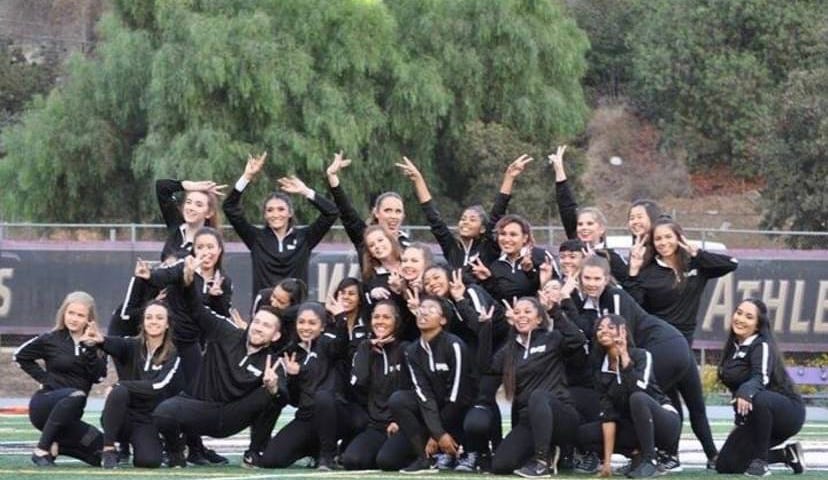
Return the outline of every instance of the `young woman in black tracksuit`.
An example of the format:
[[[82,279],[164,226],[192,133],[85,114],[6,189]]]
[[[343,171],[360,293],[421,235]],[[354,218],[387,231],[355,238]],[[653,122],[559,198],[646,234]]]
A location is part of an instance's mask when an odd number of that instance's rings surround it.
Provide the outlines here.
[[[628,229],[632,237],[633,241],[637,240],[649,234],[653,225],[662,214],[661,208],[654,201],[647,199],[640,199],[632,203],[628,212]]]
[[[371,338],[365,338],[359,343],[353,356],[350,380],[350,385],[365,406],[369,418],[367,427],[352,440],[342,454],[341,462],[347,470],[381,469],[387,471],[395,471],[404,467],[414,459],[407,439],[399,431],[399,425],[392,416],[388,403],[391,395],[398,390],[410,388],[410,378],[405,368],[404,351],[408,343],[397,340],[396,331],[401,321],[397,305],[389,300],[382,300],[375,305],[371,315]]]
[[[672,390],[677,390],[684,399],[690,413],[691,425],[695,434],[700,440],[709,459],[714,458],[716,451],[709,430],[702,389],[693,354],[683,336],[677,329],[663,320],[644,311],[638,303],[625,291],[619,288],[608,286],[609,276],[609,265],[603,257],[591,256],[584,261],[580,277],[580,295],[572,296],[582,315],[592,315],[597,318],[606,313],[614,313],[625,318],[636,345],[649,351],[655,360],[654,365],[655,377],[668,396]],[[676,456],[677,446],[660,453],[659,461],[664,469],[674,472],[681,471],[681,464]]]
[[[419,339],[409,345],[405,352],[406,366],[411,376],[413,390],[397,391],[391,396],[389,403],[393,417],[399,425],[401,433],[409,440],[412,455],[416,455],[416,460],[402,470],[409,473],[431,469],[431,462],[428,457],[440,451],[449,457],[457,458],[459,444],[463,444],[463,422],[467,412],[477,396],[477,372],[467,347],[460,339],[444,330],[447,321],[447,306],[445,301],[437,297],[426,295],[416,298],[417,325],[421,334]]]
[[[512,398],[512,429],[495,451],[491,468],[492,473],[503,474],[512,472],[525,477],[545,476],[556,471],[559,447],[563,443],[569,443],[576,433],[580,417],[571,400],[566,384],[564,359],[584,347],[587,339],[578,328],[563,316],[557,321],[554,330],[549,330],[549,319],[541,303],[535,297],[523,297],[515,303],[510,314],[515,336],[491,358],[488,372],[501,375],[507,398]],[[490,328],[482,326],[478,359],[479,364],[490,357]]]
[[[307,227],[296,227],[293,207],[289,196],[280,192],[272,192],[264,203],[263,211],[265,227],[257,227],[250,223],[245,216],[241,204],[241,198],[244,191],[263,167],[266,154],[256,157],[249,157],[244,172],[222,205],[225,214],[236,232],[251,252],[253,279],[253,295],[266,288],[274,286],[280,279],[287,277],[298,278],[307,283],[308,274],[307,270],[311,251],[323,238],[335,222],[338,216],[337,208],[331,201],[316,193],[296,177],[285,177],[278,180],[282,191],[291,194],[302,194],[320,213],[316,220]]]
[[[586,450],[603,452],[603,466],[600,472],[601,477],[612,476],[611,457],[615,451],[634,458],[630,465],[624,468],[626,476],[633,478],[651,477],[659,474],[656,458],[656,448],[667,448],[678,442],[681,428],[681,420],[676,410],[659,388],[654,375],[654,357],[647,349],[636,348],[624,317],[608,314],[598,320],[594,344],[600,347],[600,368],[595,375],[595,385],[599,392],[601,405],[600,420],[582,425],[578,433],[579,441]]]
[[[472,265],[473,273],[483,287],[498,301],[505,300],[510,302],[519,297],[535,295],[540,287],[540,268],[542,264],[547,263],[554,266],[554,259],[544,248],[535,247],[531,231],[531,227],[527,221],[518,215],[509,214],[502,217],[495,226],[498,244],[501,253],[499,257],[486,266],[479,258]]]
[[[748,299],[741,302],[731,317],[731,331],[724,347],[718,371],[719,378],[732,394],[735,413],[735,427],[720,450],[715,469],[720,473],[744,473],[751,476],[769,476],[768,463],[786,463],[796,474],[803,473],[805,467],[801,445],[797,442],[789,444],[783,448],[771,450],[771,446],[777,445],[798,433],[804,424],[806,411],[803,400],[786,371],[782,357],[774,339],[766,305],[758,299]]]
[[[619,254],[606,246],[606,235],[607,221],[605,216],[598,208],[592,207],[579,208],[573,192],[567,178],[563,162],[563,157],[566,147],[558,147],[557,153],[549,155],[549,160],[555,172],[556,186],[556,201],[561,221],[568,239],[578,238],[584,243],[588,250],[606,258],[610,264],[612,276],[622,286],[626,285],[628,274],[627,264]]]
[[[126,337],[137,335],[140,331],[143,318],[143,308],[152,299],[163,300],[167,294],[152,286],[142,277],[147,276],[142,273],[149,268],[149,263],[139,260],[136,264],[133,275],[130,279],[123,302],[114,309],[110,318],[106,335]]]
[[[31,457],[36,466],[52,466],[58,453],[74,457],[94,466],[99,466],[103,436],[97,428],[82,421],[88,394],[93,384],[101,381],[106,374],[106,359],[91,339],[91,334],[96,328],[95,300],[86,292],[72,292],[66,296],[56,315],[56,325],[53,330],[27,341],[14,352],[13,360],[41,386],[29,402],[29,419],[42,434]],[[43,360],[46,365],[44,370],[35,360]]]
[[[371,209],[370,218],[367,224],[353,206],[349,198],[340,185],[339,172],[350,164],[351,160],[344,158],[343,154],[340,152],[335,154],[332,163],[326,168],[326,175],[332,197],[339,211],[343,226],[356,251],[358,261],[363,269],[365,268],[364,259],[364,254],[367,248],[366,241],[366,228],[373,225],[380,225],[402,249],[411,243],[406,233],[401,229],[405,216],[404,204],[402,198],[398,193],[389,191],[381,194],[375,199]]]
[[[482,206],[476,205],[466,208],[457,223],[457,236],[453,234],[441,216],[434,203],[427,185],[421,173],[411,161],[404,157],[403,163],[397,164],[414,184],[416,195],[434,236],[440,246],[447,263],[452,270],[461,268],[466,283],[473,283],[477,281],[472,272],[472,264],[479,258],[485,266],[498,258],[500,252],[495,234],[495,225],[505,213],[510,200],[514,181],[523,171],[532,158],[527,155],[521,155],[508,166],[496,199],[488,216]]]
[[[156,468],[160,466],[162,449],[158,431],[153,423],[151,415],[154,408],[164,399],[172,395],[172,381],[178,369],[180,361],[172,342],[167,305],[156,300],[145,305],[141,330],[137,336],[125,338],[114,336],[95,335],[95,341],[103,351],[110,355],[119,368],[119,378],[106,398],[101,418],[104,433],[102,459],[102,467],[107,469],[116,468],[118,464],[118,455],[114,447],[117,441],[130,444],[134,452],[133,463],[135,467]]]
[[[168,179],[158,179],[156,183],[156,194],[158,202],[167,230],[167,236],[161,255],[161,260],[165,262],[169,257],[182,258],[192,253],[193,237],[198,230],[205,226],[220,230],[218,196],[223,195],[222,191],[226,186],[217,184],[211,181],[183,181]],[[179,201],[175,196],[183,191],[183,203],[179,206]]]
[[[347,349],[346,319],[342,311],[335,312],[333,329],[326,330],[328,314],[322,304],[307,302],[299,307],[296,325],[298,343],[284,354],[281,360],[288,377],[288,389],[292,403],[297,407],[295,417],[270,440],[262,455],[261,466],[269,468],[286,468],[301,458],[307,456],[318,457],[319,470],[333,470],[338,438],[352,434],[355,429],[361,427],[362,419],[351,418],[342,411],[331,392],[337,389],[338,376],[336,370],[337,363],[342,361]]]

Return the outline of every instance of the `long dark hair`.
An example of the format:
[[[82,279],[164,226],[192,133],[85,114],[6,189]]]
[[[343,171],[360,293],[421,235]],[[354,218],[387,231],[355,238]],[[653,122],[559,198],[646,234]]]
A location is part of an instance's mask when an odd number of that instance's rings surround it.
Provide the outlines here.
[[[757,332],[763,341],[767,343],[770,350],[773,363],[770,375],[770,385],[776,385],[784,392],[790,394],[798,394],[797,388],[785,369],[784,360],[773,335],[773,330],[768,313],[768,308],[764,302],[755,298],[748,298],[739,303],[751,303],[757,309]],[[725,363],[732,358],[738,346],[739,342],[731,327],[729,335],[723,347],[722,355],[719,366],[721,370]]]
[[[644,258],[644,266],[653,261],[656,254],[654,243],[654,237],[656,228],[661,227],[666,227],[670,229],[676,237],[679,242],[687,244],[687,239],[681,226],[669,216],[660,216],[653,224],[648,236],[647,244],[646,245],[647,249]],[[675,255],[678,263],[675,273],[675,280],[674,285],[678,285],[684,281],[686,272],[688,271],[691,260],[690,254],[678,245]]]
[[[198,229],[194,235],[193,240],[193,255],[195,255],[195,244],[200,236],[209,235],[214,237],[221,251],[216,262],[214,269],[218,271],[222,270],[223,257],[225,249],[223,239],[219,231],[209,226],[205,226]]]
[[[166,310],[168,317],[168,327],[164,334],[162,345],[152,361],[153,365],[160,365],[166,362],[172,356],[176,354],[176,349],[172,341],[172,319],[169,317],[171,312],[169,306],[163,301],[154,299],[145,304],[142,314],[142,320],[139,328],[139,332],[136,337],[146,348],[146,338],[143,326],[143,314],[150,306],[160,306]]]
[[[354,315],[348,315],[348,326],[349,332],[353,327],[358,317],[363,314],[364,294],[364,290],[361,282],[357,279],[353,277],[347,277],[340,281],[340,282],[337,286],[334,293],[334,298],[336,299],[341,291],[349,287],[356,287],[358,302]]]
[[[275,199],[283,201],[286,205],[288,209],[290,216],[288,221],[287,230],[289,230],[294,227],[295,223],[294,208],[292,200],[290,196],[282,192],[276,191],[272,191],[264,201],[262,205],[262,212],[264,216],[268,202]]]
[[[659,205],[655,201],[648,199],[640,199],[633,202],[630,207],[628,211],[628,218],[633,208],[638,207],[642,207],[645,211],[647,215],[650,222],[651,229],[657,219],[662,215],[662,211]],[[632,239],[635,241],[635,238]]]
[[[497,236],[504,227],[510,224],[516,224],[520,227],[523,234],[527,235],[526,245],[534,245],[535,242],[530,223],[522,216],[514,214],[507,214],[500,218],[495,225],[494,229],[496,233],[495,238],[497,238]]]
[[[516,369],[515,358],[517,355],[517,341],[511,341],[516,337],[517,333],[513,325],[510,332],[509,339],[505,347],[506,350],[504,360],[502,377],[502,381],[506,398],[511,400],[514,397],[516,385]],[[536,330],[546,331],[550,323],[549,318],[547,313],[536,297],[525,296],[518,299],[517,302],[525,301],[531,303],[540,318],[540,323]]]
[[[303,280],[291,277],[287,277],[280,280],[273,288],[279,287],[289,295],[291,306],[304,302],[307,296],[307,286]]]
[[[609,320],[611,324],[617,328],[624,326],[628,327],[628,322],[623,316],[615,314],[605,314],[596,319],[593,325],[593,329],[594,333],[592,341],[592,345],[601,345],[598,343],[597,334],[598,328],[600,324],[605,319]],[[633,336],[633,333],[630,328],[627,328],[626,333],[626,341],[628,350],[636,347]],[[606,350],[602,347],[604,351]]]

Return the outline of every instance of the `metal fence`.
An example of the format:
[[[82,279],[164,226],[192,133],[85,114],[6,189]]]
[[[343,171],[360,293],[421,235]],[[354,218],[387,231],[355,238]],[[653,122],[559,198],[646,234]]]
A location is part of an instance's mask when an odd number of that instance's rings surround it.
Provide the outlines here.
[[[0,222],[0,241],[117,241],[122,242],[163,241],[167,235],[163,224],[112,223],[89,224],[79,223],[22,223]],[[771,248],[790,248],[786,240],[792,237],[820,237],[819,243],[828,247],[828,232],[708,228],[696,227],[684,227],[685,231],[691,239],[699,242],[704,249],[709,245],[724,246],[730,249]],[[566,238],[563,228],[557,225],[533,227],[536,244],[545,245],[556,245]],[[413,240],[429,242],[434,241],[427,225],[410,225],[403,227]],[[631,241],[627,227],[611,227],[607,229],[611,240],[615,242],[613,246],[622,248]],[[335,243],[339,242],[348,243],[348,239],[341,225],[335,225],[326,238],[326,242]],[[229,241],[239,241],[231,226],[225,225],[222,230]]]

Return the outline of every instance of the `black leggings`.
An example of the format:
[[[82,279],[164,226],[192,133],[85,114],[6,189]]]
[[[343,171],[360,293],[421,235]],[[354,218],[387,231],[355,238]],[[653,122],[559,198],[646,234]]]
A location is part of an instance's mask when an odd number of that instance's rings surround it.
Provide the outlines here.
[[[405,436],[409,441],[412,455],[423,456],[427,442],[431,435],[426,426],[420,408],[419,402],[414,391],[408,390],[402,390],[393,393],[388,403],[393,415],[400,427],[400,434]],[[464,441],[463,423],[469,407],[453,403],[447,403],[440,408],[440,419],[444,430],[451,435],[458,444],[463,445]]]
[[[411,463],[416,457],[411,450],[410,444],[407,438],[399,432],[389,437],[385,431],[370,427],[357,435],[349,444],[341,456],[341,462],[346,470],[356,470],[379,469],[385,471],[397,471]]]
[[[681,399],[683,399],[689,413],[691,427],[696,437],[701,444],[708,459],[714,458],[717,454],[717,448],[713,440],[709,422],[706,413],[706,408],[700,374],[694,365],[679,381],[674,387],[666,392],[681,417],[683,413],[681,407]],[[678,439],[676,444],[666,451],[673,455],[677,455],[678,449]]]
[[[580,420],[580,416],[573,406],[560,400],[548,391],[536,390],[530,395],[527,411],[520,414],[518,422],[506,436],[496,450],[492,459],[491,472],[497,474],[507,474],[522,466],[534,456],[543,459],[548,459],[550,449],[553,444],[560,446],[571,442],[577,431]]]
[[[49,451],[53,442],[57,442],[59,447],[59,453],[73,457],[94,466],[100,466],[100,454],[103,444],[103,436],[97,428],[81,420],[87,400],[86,392],[68,387],[52,391],[40,390],[34,394],[29,403],[29,417],[32,424],[42,433],[37,445],[39,449]]]
[[[481,379],[479,402],[467,411],[463,424],[465,439],[464,448],[466,452],[490,453],[491,449],[496,449],[502,440],[502,416],[496,400],[496,394],[501,382],[501,376],[484,375]]]
[[[367,423],[367,414],[362,409],[336,399],[335,394],[329,390],[323,390],[315,393],[313,410],[297,411],[296,417],[278,432],[268,443],[262,455],[261,466],[269,468],[287,468],[301,458],[311,456],[333,459],[337,450],[337,440],[342,439],[345,446]]]
[[[752,410],[747,417],[746,423],[735,427],[726,440],[719,453],[715,469],[720,473],[744,473],[753,459],[762,459],[772,464],[784,461],[782,449],[769,451],[770,446],[778,444],[795,435],[800,431],[805,419],[805,407],[801,400],[791,398],[775,392],[765,390],[757,393],[752,400]]]
[[[640,452],[644,458],[655,459],[655,448],[666,449],[676,443],[680,435],[681,425],[680,417],[675,410],[665,408],[643,391],[636,391],[630,397],[630,418],[623,418],[616,421],[615,452],[630,456],[636,451]],[[603,437],[602,422],[598,421],[582,425],[578,430],[578,439],[582,449],[586,451],[603,452]]]
[[[163,436],[169,450],[176,452],[184,449],[180,433],[185,432],[192,435],[207,435],[217,438],[224,438],[235,434],[250,426],[250,450],[261,451],[269,439],[273,424],[272,419],[278,415],[285,403],[281,397],[274,398],[263,388],[258,388],[246,396],[229,403],[210,402],[196,399],[183,394],[168,399],[159,404],[152,414],[154,423]]]
[[[107,396],[101,418],[104,434],[103,445],[109,447],[114,445],[116,441],[124,441],[130,443],[134,449],[133,462],[134,467],[151,468],[156,468],[160,466],[161,462],[162,447],[158,430],[153,423],[149,412],[139,412],[129,407],[130,394],[127,388],[121,385],[115,385]]]

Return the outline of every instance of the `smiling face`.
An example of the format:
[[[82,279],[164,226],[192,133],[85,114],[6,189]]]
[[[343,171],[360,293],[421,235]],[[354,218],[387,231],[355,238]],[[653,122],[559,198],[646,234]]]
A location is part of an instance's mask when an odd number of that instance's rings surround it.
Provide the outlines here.
[[[292,218],[292,212],[287,202],[280,198],[271,198],[265,203],[264,214],[265,221],[269,228],[279,231],[283,231],[287,229],[291,218]]]
[[[601,295],[608,284],[609,278],[601,267],[593,266],[585,266],[581,272],[580,285],[583,293],[589,297],[597,298]]]
[[[375,230],[368,233],[365,238],[366,247],[371,256],[377,260],[381,261],[389,258],[393,251],[391,240],[388,236],[388,234],[381,230]]]
[[[426,266],[425,253],[420,248],[410,247],[403,252],[401,259],[401,265],[400,274],[405,280],[410,282],[420,278]]]
[[[668,225],[658,225],[653,231],[653,244],[656,251],[661,258],[668,258],[676,254],[678,250],[679,239],[675,231]]]
[[[90,320],[90,307],[84,304],[77,302],[72,302],[67,305],[63,318],[65,327],[71,334],[80,334],[84,332]]]
[[[637,205],[630,209],[628,219],[628,227],[631,234],[636,237],[646,234],[652,228],[651,220],[645,207],[641,205]]]
[[[555,279],[549,281],[544,285],[542,289],[544,293],[550,300],[556,304],[560,303],[561,297],[561,293],[562,285],[560,281]]]
[[[319,337],[324,330],[323,320],[312,310],[308,309],[305,309],[300,311],[296,321],[297,334],[300,340],[304,342],[310,342]]]
[[[615,345],[615,340],[618,336],[619,331],[618,327],[609,318],[603,317],[598,324],[596,328],[596,338],[599,344],[606,350],[612,349]]]
[[[570,251],[563,251],[559,253],[559,259],[561,267],[565,275],[569,276],[576,275],[580,268],[585,256],[582,252]]]
[[[280,322],[277,316],[272,313],[265,310],[259,310],[254,316],[250,323],[248,330],[248,344],[255,348],[260,348],[278,340],[280,336]]]
[[[498,244],[502,252],[510,257],[514,257],[520,255],[521,251],[526,245],[528,241],[528,232],[524,232],[520,224],[513,222],[503,225],[498,231]]]
[[[374,308],[371,317],[371,325],[374,336],[379,339],[383,339],[388,337],[394,335],[396,322],[394,308],[390,305],[382,303]]]
[[[185,222],[192,227],[199,228],[205,224],[205,222],[215,214],[210,205],[210,200],[207,193],[199,191],[191,191],[186,194],[182,210],[182,214]]]
[[[405,216],[403,203],[400,198],[393,195],[384,195],[374,209],[373,214],[376,219],[377,224],[381,226],[388,232],[394,236],[398,235],[400,228]]]
[[[731,329],[736,338],[742,341],[759,331],[759,312],[757,308],[753,303],[745,301],[738,305],[731,318]]]
[[[358,287],[355,285],[350,285],[340,289],[337,293],[337,300],[340,301],[345,310],[346,313],[350,313],[355,311],[359,308],[360,300]]]
[[[517,302],[513,309],[513,325],[517,333],[521,335],[526,335],[540,326],[542,319],[538,310],[535,304],[528,300],[523,299]]]
[[[600,221],[595,213],[591,212],[583,212],[578,215],[576,232],[579,239],[587,243],[594,245],[600,243],[605,233],[605,227]]]
[[[446,297],[449,292],[449,279],[447,273],[441,268],[430,268],[424,272],[423,280],[424,290],[429,294],[441,297]]]
[[[222,250],[218,240],[213,234],[201,234],[196,237],[193,247],[194,254],[202,268],[206,270],[211,271],[215,268],[220,258],[221,258]]]
[[[148,338],[162,338],[169,327],[168,310],[164,306],[156,304],[151,304],[144,310],[143,321],[143,329],[144,335]]]
[[[272,291],[269,300],[270,305],[276,309],[281,311],[291,306],[291,295],[280,286],[276,286]]]
[[[446,322],[441,305],[434,300],[430,299],[426,299],[421,302],[417,312],[416,320],[418,329],[422,332],[430,332],[441,328]]]
[[[466,209],[462,215],[458,222],[458,233],[461,238],[466,239],[471,239],[479,237],[485,230],[482,219],[479,213],[471,209]]]

